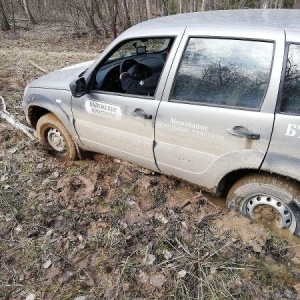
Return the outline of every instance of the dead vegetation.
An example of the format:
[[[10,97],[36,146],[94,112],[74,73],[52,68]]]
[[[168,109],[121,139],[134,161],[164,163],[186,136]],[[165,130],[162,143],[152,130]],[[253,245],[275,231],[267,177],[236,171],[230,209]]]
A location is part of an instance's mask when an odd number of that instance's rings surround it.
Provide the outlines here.
[[[0,299],[214,299],[297,299],[300,288],[300,245],[295,241],[287,241],[261,226],[226,209],[222,209],[207,200],[198,187],[163,175],[156,174],[131,164],[99,154],[92,159],[63,164],[50,157],[37,142],[30,140],[5,122],[0,123]],[[1,93],[8,101],[8,109],[23,122],[24,118],[20,105],[23,89],[28,81],[42,75],[42,71],[35,67],[30,61],[50,71],[67,65],[95,58],[97,52],[102,50],[105,42],[91,43],[87,37],[79,42],[59,33],[51,34],[51,30],[40,25],[33,30],[26,31],[18,30],[16,35],[6,34],[1,37],[0,62],[1,76],[0,81]]]

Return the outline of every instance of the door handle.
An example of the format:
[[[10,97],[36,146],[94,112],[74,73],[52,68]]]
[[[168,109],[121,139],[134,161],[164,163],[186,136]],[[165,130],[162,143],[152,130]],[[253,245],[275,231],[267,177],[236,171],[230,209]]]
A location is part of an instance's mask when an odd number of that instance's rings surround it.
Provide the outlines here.
[[[254,133],[250,131],[246,128],[241,126],[235,126],[234,128],[226,130],[229,131],[227,132],[235,136],[242,137],[250,139],[256,140],[260,139],[260,134],[256,133]]]
[[[152,115],[151,114],[147,114],[145,111],[139,108],[138,108],[131,114],[136,117],[140,117],[146,119],[150,119],[148,120],[152,119]]]

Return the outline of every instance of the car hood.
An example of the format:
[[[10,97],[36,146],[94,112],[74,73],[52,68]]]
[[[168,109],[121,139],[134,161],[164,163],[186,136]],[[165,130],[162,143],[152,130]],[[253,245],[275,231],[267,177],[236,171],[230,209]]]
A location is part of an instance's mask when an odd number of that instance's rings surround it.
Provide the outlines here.
[[[29,85],[30,88],[42,88],[51,89],[70,90],[69,86],[70,82],[78,78],[78,76],[88,68],[93,62],[94,61],[88,61],[86,62],[85,62],[70,66],[54,71],[31,82]]]

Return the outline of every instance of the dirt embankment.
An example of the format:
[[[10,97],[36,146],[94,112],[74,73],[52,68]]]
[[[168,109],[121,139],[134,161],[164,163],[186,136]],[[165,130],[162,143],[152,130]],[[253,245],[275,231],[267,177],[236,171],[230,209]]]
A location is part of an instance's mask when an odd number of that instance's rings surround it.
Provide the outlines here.
[[[131,164],[99,154],[92,159],[69,163],[61,163],[50,157],[37,142],[30,141],[8,124],[0,122],[0,298],[7,299],[197,299],[297,299],[300,288],[300,246],[297,241],[285,240],[262,226],[210,202],[198,187],[163,175],[156,174]],[[20,106],[21,96],[27,82],[43,74],[30,61],[50,71],[77,62],[93,59],[103,48],[103,41],[91,43],[88,37],[77,41],[56,30],[55,36],[47,26],[40,25],[33,28],[18,28],[17,33],[1,34],[0,65],[0,94],[7,99],[9,110],[23,122],[24,118]]]

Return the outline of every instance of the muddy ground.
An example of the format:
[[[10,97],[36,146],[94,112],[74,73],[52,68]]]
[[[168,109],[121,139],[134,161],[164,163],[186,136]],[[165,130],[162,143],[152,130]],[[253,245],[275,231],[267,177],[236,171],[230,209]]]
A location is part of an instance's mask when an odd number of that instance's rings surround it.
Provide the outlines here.
[[[155,173],[123,161],[99,154],[81,161],[62,163],[51,157],[36,141],[32,141],[15,128],[0,119],[0,299],[197,299],[297,299],[300,291],[300,245],[298,240],[285,237],[208,200],[207,195],[198,187],[179,180]],[[24,117],[21,107],[21,98],[26,83],[44,74],[34,63],[49,71],[75,63],[94,59],[109,41],[85,36],[79,39],[70,32],[63,31],[59,25],[39,25],[32,27],[23,24],[18,26],[16,32],[0,33],[0,95],[5,97],[9,111],[23,123]]]

